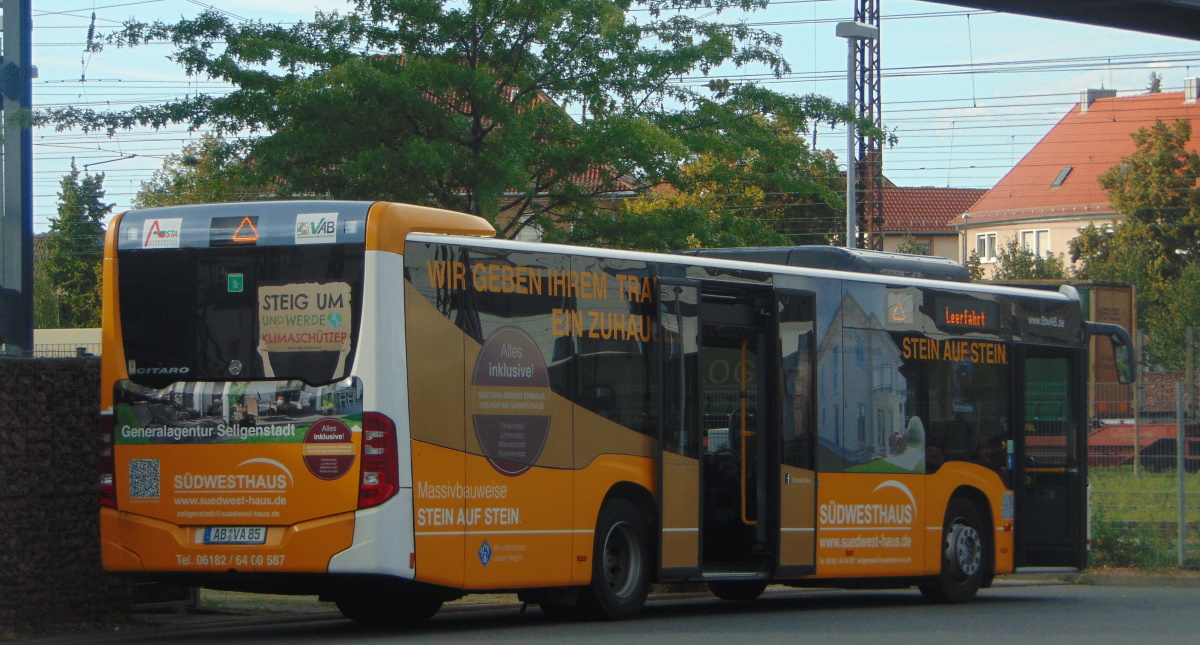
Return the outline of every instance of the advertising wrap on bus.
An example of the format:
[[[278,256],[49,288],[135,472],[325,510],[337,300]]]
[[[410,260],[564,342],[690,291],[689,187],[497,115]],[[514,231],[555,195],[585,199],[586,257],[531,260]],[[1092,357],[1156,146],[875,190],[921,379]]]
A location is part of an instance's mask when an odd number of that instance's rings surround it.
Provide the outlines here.
[[[1026,566],[1080,567],[1086,564],[1086,334],[1125,332],[1082,321],[1078,294],[907,277],[929,264],[919,259],[857,252],[871,273],[708,256],[667,255],[498,240],[481,217],[391,202],[282,202],[161,208],[125,213],[107,237],[99,458],[101,556],[105,569],[183,584],[257,592],[320,595],[355,621],[386,625],[421,622],[464,593],[511,590],[552,618],[624,619],[638,615],[654,582],[704,582],[719,599],[752,600],[773,583],[806,586],[916,585],[933,602],[966,603],[998,575]]]
[[[117,479],[127,478],[128,485],[118,487],[118,507],[145,516],[181,525],[281,525],[356,510],[358,498],[358,458],[362,436],[362,382],[354,378],[315,388],[298,381],[176,383],[164,389],[151,389],[123,380],[116,386],[114,439]]]

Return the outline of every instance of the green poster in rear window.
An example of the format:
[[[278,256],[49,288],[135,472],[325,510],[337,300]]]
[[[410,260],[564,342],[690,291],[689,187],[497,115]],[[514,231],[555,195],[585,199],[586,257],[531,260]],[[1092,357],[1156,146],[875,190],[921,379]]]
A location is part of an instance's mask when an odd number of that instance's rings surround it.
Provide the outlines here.
[[[262,356],[268,376],[272,376],[271,359],[273,355],[297,352],[337,352],[339,356],[334,374],[340,374],[350,349],[350,332],[352,325],[351,286],[344,282],[325,283],[303,283],[263,286],[258,289],[259,352]]]

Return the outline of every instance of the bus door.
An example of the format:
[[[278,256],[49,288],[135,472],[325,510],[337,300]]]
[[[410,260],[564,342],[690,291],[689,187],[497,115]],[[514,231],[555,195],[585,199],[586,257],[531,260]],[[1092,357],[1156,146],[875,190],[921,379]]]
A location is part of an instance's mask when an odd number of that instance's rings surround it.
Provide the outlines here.
[[[1018,381],[1014,390],[1018,399],[1014,408],[1018,417],[1015,452],[1016,536],[1016,565],[1030,567],[1083,567],[1086,559],[1086,444],[1084,388],[1080,382],[1083,373],[1082,350],[1057,347],[1018,346],[1019,369],[1013,371]]]
[[[675,281],[660,277],[659,284],[660,366],[663,413],[659,439],[660,453],[659,465],[660,515],[660,578],[696,578],[700,572],[700,434],[697,373],[699,332],[698,323],[699,283],[694,281]]]
[[[778,355],[781,359],[781,382],[778,395],[780,416],[779,461],[780,502],[779,559],[775,577],[784,578],[815,573],[816,480],[815,463],[815,360],[814,296],[808,293],[777,292]]]
[[[700,529],[701,565],[705,576],[772,573],[778,548],[779,486],[775,484],[779,467],[777,402],[777,344],[774,291],[743,284],[734,285],[705,283],[701,289],[699,307],[699,351],[698,362],[700,442]]]
[[[663,578],[714,577],[722,574],[795,576],[813,573],[815,563],[815,505],[813,394],[814,307],[812,294],[779,292],[742,285],[736,287],[661,279],[659,292],[664,410],[660,447],[661,574]]]

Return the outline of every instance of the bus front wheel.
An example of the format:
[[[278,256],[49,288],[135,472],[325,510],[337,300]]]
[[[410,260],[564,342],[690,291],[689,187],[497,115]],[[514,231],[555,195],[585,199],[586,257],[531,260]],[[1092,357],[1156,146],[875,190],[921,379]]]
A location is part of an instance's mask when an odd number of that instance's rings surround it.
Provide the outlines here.
[[[991,560],[988,556],[989,540],[984,530],[978,509],[973,503],[962,497],[953,497],[947,506],[942,537],[941,568],[939,575],[926,580],[919,585],[920,590],[925,598],[934,602],[956,604],[971,601],[989,574],[989,564]]]
[[[592,579],[590,585],[581,591],[580,608],[587,617],[604,620],[622,620],[632,618],[638,614],[644,604],[650,590],[649,526],[644,514],[632,501],[615,497],[604,504],[598,518],[593,550]]]

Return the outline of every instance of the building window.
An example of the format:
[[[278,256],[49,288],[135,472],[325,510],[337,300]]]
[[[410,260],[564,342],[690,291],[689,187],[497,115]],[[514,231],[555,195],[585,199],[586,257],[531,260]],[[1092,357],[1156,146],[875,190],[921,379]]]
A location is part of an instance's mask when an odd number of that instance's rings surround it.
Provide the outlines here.
[[[543,231],[534,224],[530,223],[522,227],[518,232],[513,239],[524,242],[541,242],[543,238]],[[532,218],[532,214],[523,218],[523,221],[527,221]]]
[[[997,233],[991,232],[989,233],[977,233],[976,237],[975,252],[979,257],[982,262],[994,262],[997,257]]]
[[[1020,232],[1020,242],[1022,248],[1038,256],[1050,256],[1051,252],[1050,245],[1050,233],[1048,229],[1041,229],[1039,230],[1024,230]]]

